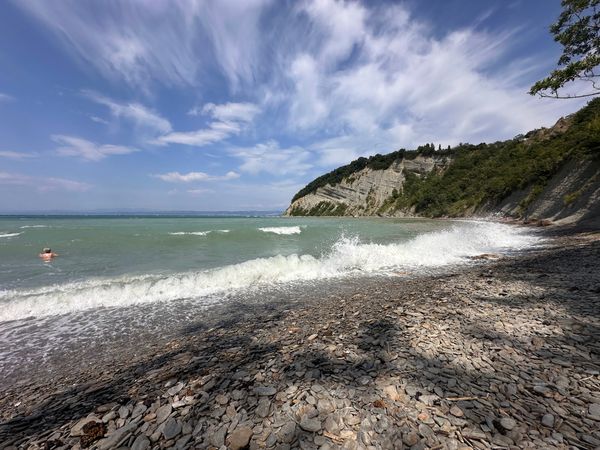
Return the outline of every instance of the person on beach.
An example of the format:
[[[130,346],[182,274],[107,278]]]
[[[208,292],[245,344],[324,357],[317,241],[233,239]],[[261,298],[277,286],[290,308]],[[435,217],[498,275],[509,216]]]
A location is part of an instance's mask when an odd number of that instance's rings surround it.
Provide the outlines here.
[[[53,258],[57,256],[58,256],[58,254],[51,252],[53,251],[49,248],[44,248],[40,254],[39,255],[40,258],[45,261],[49,261]]]

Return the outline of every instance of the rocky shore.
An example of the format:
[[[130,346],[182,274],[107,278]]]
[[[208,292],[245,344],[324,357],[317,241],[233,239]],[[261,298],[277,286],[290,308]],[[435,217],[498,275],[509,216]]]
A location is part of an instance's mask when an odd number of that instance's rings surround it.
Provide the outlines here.
[[[521,448],[600,449],[600,234],[581,234],[555,238],[551,247],[510,258],[490,259],[484,263],[440,276],[368,280],[343,295],[329,294],[293,306],[271,302],[254,309],[252,314],[223,316],[214,326],[190,328],[186,334],[165,344],[146,348],[129,361],[116,358],[114,365],[93,366],[92,360],[85,371],[65,359],[63,371],[50,379],[38,376],[6,382],[0,393],[0,448],[13,449],[130,448],[135,450],[173,448],[252,449],[484,449]]]

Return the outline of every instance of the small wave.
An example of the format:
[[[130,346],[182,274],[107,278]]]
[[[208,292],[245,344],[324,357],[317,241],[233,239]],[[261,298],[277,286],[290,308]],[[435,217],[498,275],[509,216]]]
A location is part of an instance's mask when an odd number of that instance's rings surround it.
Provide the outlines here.
[[[302,231],[300,226],[289,226],[287,227],[267,227],[257,228],[261,231],[267,233],[272,233],[280,235],[287,235],[300,234]]]
[[[316,280],[348,276],[375,274],[392,274],[398,270],[442,267],[453,264],[472,263],[471,257],[485,253],[497,253],[527,248],[540,242],[540,238],[532,235],[526,230],[507,225],[494,223],[469,223],[455,226],[447,230],[422,234],[406,242],[386,244],[361,243],[359,239],[342,237],[326,252],[319,257],[308,255],[279,255],[267,258],[259,258],[210,270],[175,274],[166,276],[150,275],[86,281],[46,287],[32,290],[0,291],[0,321],[13,320],[34,316],[45,316],[100,307],[119,307],[143,303],[203,297],[218,293],[286,282]]]
[[[36,228],[49,228],[49,226],[47,225],[25,225],[20,227],[21,229]]]
[[[230,231],[231,230],[224,229],[222,230],[211,230],[205,231],[185,232],[171,232],[167,234],[172,235],[188,235],[205,236],[213,232],[224,233],[229,233]]]
[[[208,235],[211,231],[199,231],[197,232],[170,232],[169,235],[177,236],[182,235],[189,235],[204,236]]]
[[[18,232],[16,233],[8,233],[0,234],[0,238],[13,237],[21,235],[23,233]]]

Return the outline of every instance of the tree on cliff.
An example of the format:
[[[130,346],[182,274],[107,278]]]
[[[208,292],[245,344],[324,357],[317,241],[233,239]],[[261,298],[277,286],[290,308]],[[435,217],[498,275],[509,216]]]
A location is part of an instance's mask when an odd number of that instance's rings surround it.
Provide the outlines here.
[[[563,46],[563,52],[558,61],[558,68],[552,71],[549,76],[535,83],[528,92],[532,95],[538,94],[543,97],[560,98],[576,98],[600,95],[600,74],[595,70],[600,63],[600,0],[562,0],[562,12],[555,23],[551,25],[550,30],[554,36],[554,40]],[[572,94],[560,95],[558,91],[567,84],[577,80],[589,83],[588,90],[581,94]]]

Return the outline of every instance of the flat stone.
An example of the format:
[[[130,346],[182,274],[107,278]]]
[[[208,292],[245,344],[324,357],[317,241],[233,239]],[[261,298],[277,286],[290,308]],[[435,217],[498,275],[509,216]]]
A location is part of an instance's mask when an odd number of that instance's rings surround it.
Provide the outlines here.
[[[542,418],[542,424],[547,427],[550,428],[554,428],[555,418],[552,414],[545,414]]]
[[[339,422],[336,420],[335,415],[331,414],[325,419],[324,423],[324,427],[327,432],[336,435],[340,432],[340,429]]]
[[[321,423],[318,419],[314,418],[310,419],[311,418],[304,417],[300,422],[300,426],[303,430],[311,432],[317,432],[321,430]]]
[[[419,390],[415,387],[410,385],[407,385],[405,388],[405,393],[411,397],[415,397],[418,391]]]
[[[210,442],[215,446],[219,448],[224,445],[225,441],[225,436],[227,429],[227,425],[223,425],[214,432],[210,438]]]
[[[259,400],[257,407],[255,411],[256,415],[263,418],[267,417],[269,414],[271,406],[271,402],[266,398],[263,398]]]
[[[594,403],[589,405],[588,410],[590,415],[600,417],[600,404],[598,403]]]
[[[151,444],[149,438],[144,435],[139,435],[135,440],[131,446],[131,450],[145,450],[149,448]]]
[[[228,445],[231,450],[241,450],[247,446],[253,434],[252,429],[246,426],[238,428],[228,437]]]
[[[278,439],[284,443],[291,443],[296,435],[296,424],[293,422],[288,422],[282,426],[278,433]]]
[[[123,439],[129,434],[134,432],[138,426],[138,422],[134,421],[116,430],[110,435],[107,438],[103,439],[96,444],[96,448],[100,450],[107,450],[113,448]]]
[[[130,417],[135,418],[143,414],[147,409],[147,407],[142,403],[138,403],[133,410]]]
[[[173,396],[180,392],[183,389],[184,385],[183,383],[179,382],[174,386],[167,390],[168,395]]]
[[[383,387],[383,392],[387,398],[388,398],[393,401],[398,401],[400,398],[396,386],[392,385],[388,385],[388,386]]]
[[[191,440],[192,436],[193,435],[190,434],[183,436],[176,441],[175,446],[178,450],[182,450],[185,448],[186,448],[187,443]]]
[[[454,415],[456,417],[463,417],[464,415],[463,411],[458,407],[459,406],[454,405],[450,408],[450,414]]]
[[[327,414],[333,412],[335,408],[333,404],[330,400],[326,399],[319,399],[316,407],[320,414]]]
[[[170,404],[167,404],[157,409],[156,414],[156,424],[160,424],[166,420],[172,412],[172,408]]]
[[[274,395],[277,391],[274,387],[270,386],[259,386],[254,389],[255,393],[260,396],[270,396]]]
[[[411,447],[419,442],[419,436],[416,432],[412,431],[413,432],[405,433],[403,434],[402,439],[403,443],[408,446]]]
[[[74,437],[81,436],[84,434],[82,428],[87,424],[91,422],[102,422],[102,420],[97,417],[93,415],[92,415],[82,419],[75,424],[71,430],[70,435],[70,436]]]
[[[516,422],[514,419],[507,417],[502,417],[500,420],[500,425],[505,429],[510,431],[516,427]]]
[[[128,417],[130,412],[128,408],[125,406],[121,406],[118,410],[118,414],[120,418],[124,419]]]
[[[163,436],[168,440],[173,438],[177,436],[181,431],[182,427],[180,422],[175,419],[176,418],[170,417],[165,423],[163,430]]]

